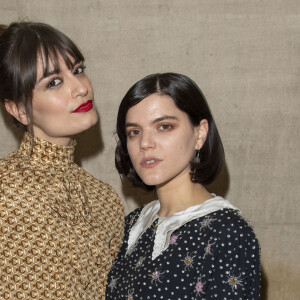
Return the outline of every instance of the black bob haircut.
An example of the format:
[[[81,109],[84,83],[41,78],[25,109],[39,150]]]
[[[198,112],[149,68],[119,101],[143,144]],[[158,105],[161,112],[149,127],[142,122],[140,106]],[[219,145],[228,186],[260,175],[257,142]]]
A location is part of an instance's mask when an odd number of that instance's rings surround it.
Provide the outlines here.
[[[154,94],[163,95],[167,95],[172,98],[177,107],[188,115],[190,121],[193,126],[198,126],[201,120],[205,119],[208,121],[209,129],[207,137],[200,153],[200,163],[191,162],[191,181],[205,185],[212,183],[223,168],[225,156],[222,142],[212,115],[207,102],[200,88],[187,76],[175,73],[160,73],[147,76],[136,83],[131,87],[122,100],[119,109],[117,119],[117,134],[119,138],[115,152],[115,164],[119,174],[124,176],[135,186],[150,190],[156,187],[144,184],[134,169],[127,150],[126,121],[126,117],[128,110],[148,96]]]

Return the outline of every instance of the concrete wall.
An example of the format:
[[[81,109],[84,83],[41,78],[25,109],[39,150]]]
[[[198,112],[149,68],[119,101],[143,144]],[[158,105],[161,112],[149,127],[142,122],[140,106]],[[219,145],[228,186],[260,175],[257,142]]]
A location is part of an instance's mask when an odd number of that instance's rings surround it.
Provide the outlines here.
[[[262,299],[299,299],[300,266],[299,261],[299,202],[297,198],[300,193],[299,114],[300,3],[296,0],[157,0],[150,1],[142,0],[50,0],[0,0],[0,23],[7,23],[20,19],[46,22],[58,28],[74,39],[86,56],[87,70],[94,85],[97,105],[101,120],[98,126],[78,137],[79,145],[76,157],[82,166],[97,177],[112,184],[123,197],[127,212],[148,201],[154,196],[122,185],[114,167],[114,156],[115,140],[114,135],[116,115],[119,102],[130,86],[142,77],[151,73],[170,71],[186,74],[197,82],[208,99],[224,143],[226,154],[226,168],[216,183],[209,189],[226,197],[242,210],[243,214],[252,222],[261,244],[263,274]],[[4,156],[17,146],[19,133],[11,129],[10,118],[1,117],[0,124],[0,156]]]

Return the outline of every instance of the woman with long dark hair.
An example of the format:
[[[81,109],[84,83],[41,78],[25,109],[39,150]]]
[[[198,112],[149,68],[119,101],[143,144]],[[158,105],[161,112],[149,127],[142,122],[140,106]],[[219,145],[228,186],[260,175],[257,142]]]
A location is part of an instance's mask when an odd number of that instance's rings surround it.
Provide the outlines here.
[[[85,72],[84,58],[77,46],[64,34],[51,26],[42,23],[26,22],[18,22],[5,26],[1,26],[0,45],[0,98],[7,111],[25,131],[23,139],[17,150],[0,160],[0,299],[104,299],[107,274],[122,242],[123,232],[123,207],[120,199],[111,186],[98,180],[74,163],[73,156],[76,143],[72,136],[88,129],[98,121],[98,116],[95,108],[93,88]]]

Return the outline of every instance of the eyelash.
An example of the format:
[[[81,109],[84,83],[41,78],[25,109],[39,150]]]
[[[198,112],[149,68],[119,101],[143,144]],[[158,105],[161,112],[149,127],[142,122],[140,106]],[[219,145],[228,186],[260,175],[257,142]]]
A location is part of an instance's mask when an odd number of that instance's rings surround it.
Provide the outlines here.
[[[51,89],[52,88],[56,87],[57,86],[61,83],[62,80],[60,78],[56,77],[55,77],[51,79],[50,80],[46,87]],[[58,83],[56,83],[57,80],[61,81]]]
[[[74,75],[78,75],[82,73],[83,73],[86,68],[86,66],[85,65],[81,65],[77,67],[74,72]],[[80,72],[76,72],[80,69],[82,70]]]
[[[158,126],[158,130],[164,132],[168,131],[172,129],[173,129],[174,126],[169,124],[162,124]],[[125,134],[130,138],[133,138],[139,135],[140,134],[140,130],[136,129],[134,129],[129,131]]]
[[[53,77],[55,78],[51,78],[49,82],[46,86],[46,88],[50,88],[50,89],[55,87],[59,85],[62,81],[62,79],[58,77]],[[76,67],[73,73],[76,76],[82,74],[86,68],[86,66],[85,65],[81,65],[77,67]],[[56,81],[58,80],[61,82],[57,83],[54,81]]]
[[[162,131],[167,131],[173,128],[173,126],[169,124],[161,124],[159,127],[159,129]],[[160,129],[161,127],[165,127],[162,129]],[[166,127],[168,128],[165,128]]]
[[[130,138],[132,138],[140,134],[140,131],[136,129],[132,130],[131,130],[127,132],[127,136]]]

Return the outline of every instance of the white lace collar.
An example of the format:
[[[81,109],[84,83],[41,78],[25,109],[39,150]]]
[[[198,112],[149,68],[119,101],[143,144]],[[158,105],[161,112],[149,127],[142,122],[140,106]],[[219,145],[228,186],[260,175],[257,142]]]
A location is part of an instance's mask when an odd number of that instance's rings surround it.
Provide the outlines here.
[[[214,197],[200,204],[190,207],[167,218],[160,224],[156,230],[152,259],[153,260],[168,248],[171,236],[174,231],[190,221],[221,209],[228,208],[239,210],[230,203],[230,202],[219,196],[212,195]],[[127,253],[128,253],[141,236],[158,216],[156,215],[160,208],[160,204],[158,200],[155,200],[146,205],[141,212],[138,219],[132,228],[129,235]]]

